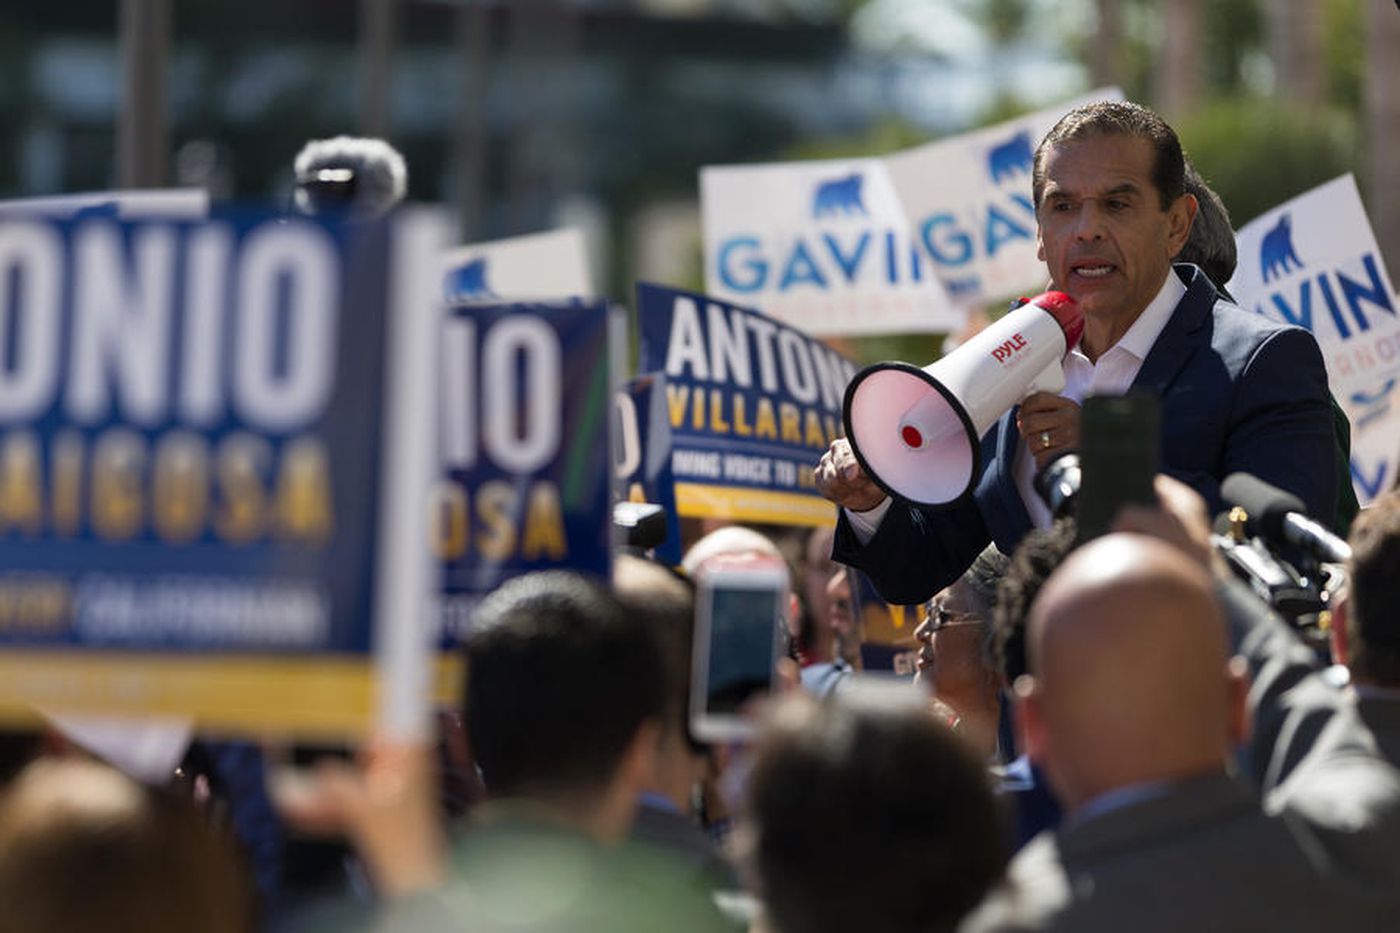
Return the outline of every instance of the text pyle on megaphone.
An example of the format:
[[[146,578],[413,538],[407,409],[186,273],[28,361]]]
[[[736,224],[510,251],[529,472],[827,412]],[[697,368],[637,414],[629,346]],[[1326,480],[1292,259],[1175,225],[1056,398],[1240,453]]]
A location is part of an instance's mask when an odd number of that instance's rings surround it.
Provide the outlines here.
[[[1039,391],[1058,393],[1065,387],[1062,359],[1079,340],[1083,329],[1082,313],[1074,299],[1061,292],[1046,292],[1006,314],[948,355],[923,369],[901,362],[877,363],[858,372],[847,387],[844,400],[845,428],[850,444],[865,473],[887,493],[922,506],[948,505],[968,493],[980,472],[980,438],[1003,414],[1029,394]]]

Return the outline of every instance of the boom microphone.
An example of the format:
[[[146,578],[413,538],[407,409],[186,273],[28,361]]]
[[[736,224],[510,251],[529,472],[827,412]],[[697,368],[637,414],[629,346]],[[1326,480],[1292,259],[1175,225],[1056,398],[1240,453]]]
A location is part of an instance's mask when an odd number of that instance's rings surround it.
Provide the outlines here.
[[[345,210],[362,219],[371,219],[384,215],[402,200],[406,192],[407,172],[403,157],[393,146],[381,139],[339,136],[308,142],[297,155],[294,164],[295,178],[294,205],[301,213],[314,215],[336,210]]]
[[[1222,498],[1229,504],[1243,508],[1248,516],[1247,530],[1268,540],[1286,542],[1299,548],[1320,561],[1343,564],[1351,558],[1351,549],[1348,544],[1321,524],[1305,515],[1305,506],[1299,498],[1248,473],[1233,473],[1221,485]]]
[[[968,492],[980,471],[980,439],[996,420],[1024,397],[1034,391],[1059,392],[1065,387],[1062,359],[1083,333],[1083,316],[1075,300],[1061,292],[1046,292],[1005,315],[942,359],[921,369],[904,362],[884,362],[865,368],[854,377],[846,389],[843,412],[847,437],[865,473],[887,493],[918,505],[946,506]]]

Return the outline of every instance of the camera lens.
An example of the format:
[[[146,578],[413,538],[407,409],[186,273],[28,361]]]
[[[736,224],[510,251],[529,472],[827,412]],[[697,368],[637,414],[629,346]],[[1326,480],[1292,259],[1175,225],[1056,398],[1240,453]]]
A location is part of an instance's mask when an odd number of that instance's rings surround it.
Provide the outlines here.
[[[1081,473],[1079,459],[1076,453],[1070,452],[1057,457],[1037,473],[1033,481],[1034,488],[1054,516],[1058,518],[1074,513],[1075,501],[1081,485]]]

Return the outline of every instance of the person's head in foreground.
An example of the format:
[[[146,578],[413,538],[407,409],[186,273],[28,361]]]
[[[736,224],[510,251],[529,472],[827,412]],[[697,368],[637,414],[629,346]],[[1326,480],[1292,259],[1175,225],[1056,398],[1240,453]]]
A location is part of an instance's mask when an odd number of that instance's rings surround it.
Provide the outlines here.
[[[1353,551],[1350,567],[1350,585],[1346,624],[1346,659],[1354,683],[1389,688],[1400,688],[1400,490],[1392,490],[1378,499],[1359,515],[1348,538]]]
[[[1028,755],[1045,769],[1069,813],[1104,793],[1123,787],[1223,773],[1229,756],[1246,735],[1246,683],[1242,667],[1230,657],[1224,620],[1208,573],[1178,550],[1158,540],[1132,534],[1112,534],[1077,548],[1048,580],[1032,607],[1027,628],[1027,652],[1031,674],[1018,680]]]
[[[1000,816],[984,765],[914,697],[861,686],[822,701],[800,693],[787,696],[773,709],[756,745],[747,792],[747,819],[743,844],[764,905],[766,921],[780,933],[848,933],[853,930],[929,932],[952,929],[1002,875],[1007,859]]]
[[[517,577],[498,588],[478,608],[467,646],[465,724],[489,797],[538,804],[600,841],[615,841],[625,835],[633,817],[637,795],[653,777],[659,726],[666,705],[664,656],[650,628],[599,583],[577,574],[551,570]]]
[[[190,801],[145,787],[106,765],[77,758],[40,759],[21,772],[0,801],[0,928],[8,933],[168,933],[198,930],[207,933],[250,933],[254,928],[250,886],[227,840],[218,837]]]

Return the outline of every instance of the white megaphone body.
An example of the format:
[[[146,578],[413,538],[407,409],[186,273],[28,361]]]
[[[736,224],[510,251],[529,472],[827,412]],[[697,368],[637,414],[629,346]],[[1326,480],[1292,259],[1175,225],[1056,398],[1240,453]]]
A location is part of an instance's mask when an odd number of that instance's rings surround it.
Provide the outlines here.
[[[1060,392],[1065,384],[1062,362],[1069,349],[1078,343],[1083,329],[1082,313],[1074,299],[1060,292],[1047,292],[1013,310],[938,361],[922,369],[900,362],[879,363],[859,371],[847,387],[844,402],[845,431],[864,473],[889,494],[920,505],[939,506],[951,503],[969,492],[980,473],[980,439],[992,425],[1024,397],[1036,391]]]

